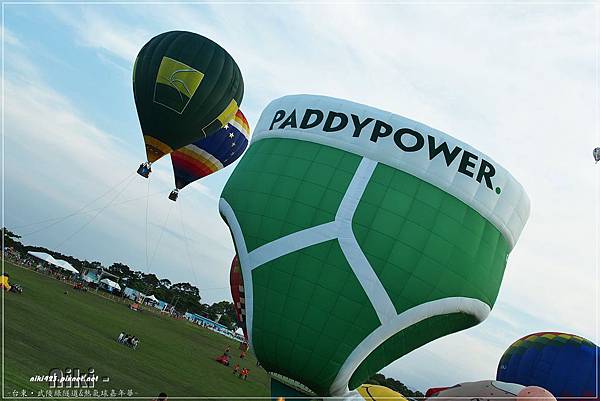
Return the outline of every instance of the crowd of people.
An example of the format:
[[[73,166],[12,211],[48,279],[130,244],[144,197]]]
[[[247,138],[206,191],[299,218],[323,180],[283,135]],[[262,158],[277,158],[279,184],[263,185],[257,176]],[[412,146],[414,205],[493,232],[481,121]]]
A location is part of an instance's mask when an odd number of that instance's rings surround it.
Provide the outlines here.
[[[136,337],[132,335],[128,334],[124,331],[122,331],[117,338],[117,342],[124,345],[128,346],[131,348],[136,349],[139,343],[139,339]]]
[[[4,249],[4,255],[5,259],[11,262],[31,269],[36,272],[45,274],[63,281],[67,281],[71,278],[72,274],[63,271],[59,268],[53,268],[49,263],[43,262],[28,254],[23,255],[11,247],[5,246]]]
[[[38,264],[33,257],[29,256],[23,256],[17,251],[11,247],[5,246],[4,249],[4,257],[9,260],[25,266],[32,267]]]

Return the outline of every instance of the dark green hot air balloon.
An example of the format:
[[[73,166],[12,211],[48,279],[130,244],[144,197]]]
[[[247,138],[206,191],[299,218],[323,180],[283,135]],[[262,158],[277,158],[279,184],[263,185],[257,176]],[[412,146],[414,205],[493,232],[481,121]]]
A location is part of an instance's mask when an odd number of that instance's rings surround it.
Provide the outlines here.
[[[242,101],[244,85],[240,70],[234,59],[221,47],[211,40],[195,33],[183,31],[172,31],[158,35],[145,44],[137,56],[133,73],[133,86],[135,101],[145,143],[148,163],[143,164],[138,172],[147,177],[150,170],[150,164],[166,154],[191,143],[201,138],[210,136],[232,119]]]

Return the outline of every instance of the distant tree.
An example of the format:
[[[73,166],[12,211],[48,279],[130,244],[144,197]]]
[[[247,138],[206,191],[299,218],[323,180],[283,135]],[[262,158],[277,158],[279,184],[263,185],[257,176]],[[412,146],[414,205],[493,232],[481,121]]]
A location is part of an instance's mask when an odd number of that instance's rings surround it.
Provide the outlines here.
[[[156,289],[160,287],[160,282],[158,278],[155,274],[151,273],[145,273],[141,272],[141,277],[138,275],[139,278],[135,281],[135,286],[134,288],[141,292],[149,295],[154,293]]]
[[[2,230],[3,231],[4,245],[14,249],[21,254],[27,253],[26,247],[18,240],[22,237],[18,235],[3,227]]]
[[[419,398],[423,398],[424,394],[419,391],[412,391],[405,385],[401,382],[393,378],[386,378],[382,373],[377,373],[370,378],[366,383],[369,384],[375,384],[384,386],[398,392],[404,396],[409,397]]]
[[[171,285],[170,289],[181,293],[189,294],[195,296],[199,298],[200,296],[198,288],[197,288],[189,283],[185,282],[187,283],[178,283]]]
[[[237,327],[236,312],[234,306],[231,302],[225,301],[220,301],[209,306],[207,312],[210,319],[214,320],[218,318],[218,322],[224,325],[233,330]]]
[[[119,262],[116,262],[109,266],[108,270],[112,273],[122,278],[128,278],[132,276],[133,274],[132,270],[128,266],[124,264]]]
[[[218,321],[221,325],[222,324],[231,330],[236,330],[237,328],[236,319],[232,320],[230,316],[228,314],[225,314],[221,315]]]
[[[138,271],[134,271],[128,278],[128,287],[129,287],[147,295],[154,294],[157,288],[160,288],[160,282],[158,278],[152,273],[148,274]]]
[[[22,237],[12,232],[5,227],[3,227],[3,235],[10,238],[15,239],[19,239]]]
[[[170,295],[173,299],[172,303],[174,303],[178,311],[182,313],[186,311],[193,313],[197,313],[202,314],[203,310],[201,302],[201,297],[198,288],[186,282],[187,283],[178,283],[170,285],[168,289]]]

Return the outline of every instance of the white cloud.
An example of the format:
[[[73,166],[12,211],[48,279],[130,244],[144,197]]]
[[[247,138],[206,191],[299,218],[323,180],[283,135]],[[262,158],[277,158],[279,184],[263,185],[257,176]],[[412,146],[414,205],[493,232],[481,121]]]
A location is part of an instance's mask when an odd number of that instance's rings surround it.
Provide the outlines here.
[[[7,46],[23,47],[23,46],[17,35],[11,30],[5,26],[2,26],[3,37],[4,45]]]
[[[52,7],[53,14],[68,26],[72,27],[77,34],[75,39],[80,45],[99,49],[126,62],[132,66],[139,50],[152,36],[148,30],[137,26],[133,26],[122,21],[118,18],[111,17],[107,14],[103,13],[101,9],[84,7],[80,8],[76,7]]]
[[[397,378],[404,383],[423,392],[432,387],[451,386],[463,382],[475,381],[489,379],[494,379],[498,361],[503,351],[500,347],[490,343],[485,337],[479,337],[469,333],[476,329],[470,329],[468,331],[441,338],[430,343],[401,358],[391,366],[384,369],[383,373],[389,376]]]
[[[597,21],[594,5],[433,5],[305,5],[203,4],[199,5],[133,6],[121,18],[122,7],[54,8],[57,15],[73,29],[79,44],[97,49],[101,56],[129,69],[138,50],[151,36],[170,29],[187,29],[207,35],[223,45],[238,62],[244,74],[246,91],[243,108],[252,126],[268,100],[289,93],[314,93],[346,98],[396,112],[445,131],[479,148],[511,171],[521,181],[532,199],[532,215],[521,239],[510,258],[498,302],[487,322],[466,332],[442,338],[402,358],[384,371],[423,391],[428,386],[454,384],[466,380],[491,379],[503,349],[521,335],[543,330],[563,330],[595,338],[598,315],[596,269],[596,228],[598,171],[591,158],[591,150],[597,143],[596,75]],[[77,115],[76,108],[59,94],[34,84],[39,78],[22,62],[25,79],[9,88],[7,126],[12,120],[16,143],[30,158],[16,163],[13,172],[31,188],[42,182],[55,182],[64,162],[82,172],[70,177],[72,188],[85,188],[84,193],[99,193],[89,182],[106,187],[138,166],[135,157],[119,150],[114,138]],[[190,248],[207,288],[226,282],[226,269],[233,254],[229,234],[215,212],[220,180],[207,181],[211,184],[196,185],[179,201],[186,217],[190,235],[197,243]],[[146,205],[125,206],[105,223],[103,233],[117,237],[107,243],[113,244],[125,234],[128,248],[144,249],[145,240],[140,235]],[[62,200],[67,183],[43,187],[49,202],[77,205],[84,201],[81,196]],[[171,185],[167,161],[157,164],[151,187],[168,190]],[[158,198],[149,205],[161,223],[169,209]],[[145,194],[145,182],[137,181],[129,195]],[[175,235],[164,234],[164,246],[177,247]],[[178,247],[177,263],[187,266],[185,251]],[[158,229],[151,229],[151,244],[156,244]],[[28,107],[43,117],[32,120]],[[111,249],[96,249],[97,253],[111,254]],[[169,254],[154,263],[168,263]],[[30,143],[39,142],[43,145],[30,150]],[[116,155],[117,165],[105,163]],[[107,170],[99,175],[97,165]],[[49,128],[48,119],[58,125]]]
[[[42,218],[71,213],[120,182],[127,183],[117,186],[104,198],[92,204],[90,208],[102,208],[112,199],[116,205],[127,199],[140,198],[136,201],[75,217],[26,239],[82,258],[99,258],[106,263],[121,261],[143,271],[148,271],[145,260],[145,227],[146,193],[162,192],[162,196],[149,198],[150,222],[148,242],[150,255],[154,253],[166,215],[173,203],[165,198],[173,184],[168,157],[156,163],[150,184],[134,173],[140,160],[134,156],[139,153],[127,148],[121,139],[101,130],[81,116],[76,106],[63,96],[42,82],[31,83],[8,75],[5,80],[5,134],[7,215],[16,214],[23,199],[33,203],[33,213],[51,213]],[[228,267],[234,253],[227,228],[220,219],[216,205],[216,195],[200,184],[196,189],[183,193],[177,204],[184,217],[193,263],[191,268],[177,213],[172,213],[167,229],[180,235],[175,236],[166,231],[152,267],[152,272],[175,281],[191,281],[199,287],[222,287],[226,290],[205,295],[208,300],[220,300],[228,295]],[[62,245],[64,241],[86,224],[86,228]],[[28,67],[35,71],[35,67],[31,63]],[[205,227],[211,227],[209,234]],[[201,252],[194,251],[200,246]],[[24,232],[34,231],[35,227]]]

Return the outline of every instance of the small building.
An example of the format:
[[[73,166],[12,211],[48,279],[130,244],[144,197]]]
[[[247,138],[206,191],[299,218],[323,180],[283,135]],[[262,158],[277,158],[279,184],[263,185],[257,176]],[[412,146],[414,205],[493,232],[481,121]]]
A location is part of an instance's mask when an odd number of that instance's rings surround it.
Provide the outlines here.
[[[100,283],[105,277],[115,283],[119,281],[119,277],[113,274],[106,270],[102,267],[94,268],[96,267],[89,267],[87,268],[83,268],[80,274],[81,278],[93,287],[100,287]]]
[[[154,307],[162,311],[168,309],[169,305],[168,303],[159,299],[157,299],[156,304],[155,302]]]
[[[133,301],[138,301],[138,302],[148,297],[147,296],[147,295],[139,291],[132,288],[126,287],[123,291],[124,296],[128,298]]]
[[[121,288],[119,284],[113,281],[108,278],[104,278],[100,280],[99,284],[99,288],[111,293],[116,293],[121,291]]]
[[[92,283],[97,285],[100,281],[100,279],[98,275],[97,276],[97,271],[92,269],[85,269],[83,274],[82,272],[81,277],[85,282]]]
[[[144,300],[143,299],[144,304],[156,307],[156,304],[160,301],[153,295],[149,295],[151,296],[146,296]]]
[[[232,330],[221,324],[205,317],[194,313],[187,312],[184,314],[184,318],[203,327],[207,328],[219,334],[226,336],[230,338],[241,342],[245,342],[243,335],[240,336],[235,334]]]
[[[229,330],[227,327],[210,319],[200,315],[188,312],[186,312],[184,316],[187,319],[197,324],[205,326],[210,326],[216,328],[225,330]]]

